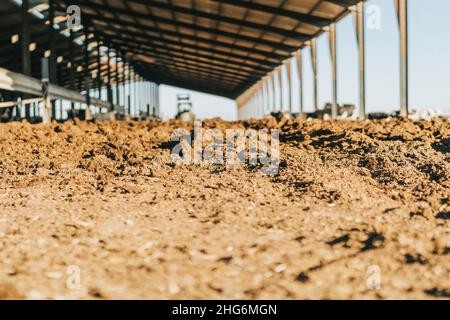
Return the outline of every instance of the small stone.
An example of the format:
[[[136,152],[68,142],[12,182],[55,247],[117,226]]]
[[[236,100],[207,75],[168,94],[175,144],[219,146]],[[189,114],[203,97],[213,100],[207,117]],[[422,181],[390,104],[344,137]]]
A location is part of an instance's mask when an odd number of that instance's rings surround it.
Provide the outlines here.
[[[274,271],[277,273],[281,273],[286,270],[286,265],[284,264],[280,264],[278,265],[274,268]]]

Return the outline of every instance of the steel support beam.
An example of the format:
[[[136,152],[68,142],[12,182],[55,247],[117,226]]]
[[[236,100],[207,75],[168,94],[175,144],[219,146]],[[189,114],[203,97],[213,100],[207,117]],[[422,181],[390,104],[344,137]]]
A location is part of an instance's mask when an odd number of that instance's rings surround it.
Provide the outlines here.
[[[146,84],[145,89],[146,87],[145,93],[147,109],[147,117],[150,117],[152,112],[151,111],[151,107],[150,90],[150,84],[147,80],[146,82]]]
[[[359,101],[360,105],[359,114],[359,120],[365,120],[367,115],[366,106],[366,67],[365,56],[366,58],[365,49],[365,7],[364,2],[359,2],[356,7],[356,11],[355,15],[356,19],[357,38],[358,42],[359,58]]]
[[[133,78],[134,88],[133,92],[135,108],[135,114],[138,115],[139,115],[140,107],[138,97],[137,79],[137,75],[135,70],[133,70]]]
[[[21,35],[20,35],[22,55],[22,72],[24,75],[31,76],[31,59],[29,47],[30,45],[29,14],[28,12],[29,8],[29,0],[23,0],[21,8]],[[30,105],[26,104],[25,107],[25,116],[28,121],[30,118]]]
[[[69,58],[70,68],[69,73],[70,71],[69,78],[69,84],[70,90],[75,91],[75,78],[76,74],[75,61],[74,34],[73,30],[70,30],[69,43]],[[74,102],[71,102],[71,108],[73,117],[74,116],[75,104]]]
[[[139,109],[139,114],[140,116],[143,110],[142,92],[141,80],[141,77],[138,73],[137,80],[137,97]]]
[[[397,4],[400,29],[400,79],[401,97],[400,101],[401,106],[400,109],[400,116],[407,117],[409,113],[409,71],[408,38],[408,0],[397,0],[398,4]]]
[[[265,115],[264,100],[264,88],[263,84],[264,84],[263,80],[260,80],[259,85],[258,95],[259,97],[258,102],[259,104],[258,109],[260,114],[260,118],[263,119]]]
[[[142,4],[147,5],[151,7],[175,12],[215,21],[218,21],[257,30],[264,32],[268,32],[290,38],[295,39],[299,41],[305,41],[309,39],[309,35],[295,31],[274,27],[264,24],[255,23],[250,21],[212,13],[204,11],[189,8],[182,6],[175,5],[152,0],[127,0],[130,2]]]
[[[256,92],[255,93],[255,105],[254,112],[256,120],[261,118],[260,103],[260,95],[259,88],[260,86],[258,82],[257,86],[258,88]]]
[[[208,54],[194,53],[193,52],[181,49],[174,49],[170,47],[152,44],[151,46],[135,39],[131,40],[123,37],[110,38],[105,35],[103,37],[115,45],[125,49],[128,52],[133,52],[137,54],[144,54],[156,59],[156,60],[173,61],[171,60],[178,61],[181,59],[201,64],[209,63],[211,66],[215,66],[217,70],[221,69],[222,72],[226,72],[230,70],[234,73],[237,71],[243,75],[253,74],[258,75],[263,75],[271,70],[275,65],[273,64],[263,67],[245,63],[241,61],[232,60]],[[229,69],[225,67],[229,65]]]
[[[312,39],[310,43],[311,57],[312,66],[313,74],[313,95],[314,111],[318,111],[319,109],[318,96],[318,71],[317,50],[317,39]]]
[[[49,94],[50,75],[49,68],[49,62],[47,58],[42,58],[41,61],[41,79],[43,91],[44,106],[43,110],[43,114],[42,118],[43,124],[49,124],[51,123],[52,115],[52,107],[51,100]]]
[[[267,77],[264,77],[264,81],[265,95],[265,112],[271,113],[270,112],[270,107],[269,90],[269,76],[265,76]]]
[[[38,96],[43,96],[44,100],[48,102],[46,105],[48,113],[46,113],[48,122],[51,122],[51,115],[50,100],[54,99],[72,101],[81,103],[86,101],[86,97],[78,92],[72,91],[56,85],[49,84],[48,58],[42,58],[41,67],[41,80],[36,79],[19,73],[16,73],[6,69],[0,68],[0,89],[13,92],[18,92]],[[111,104],[97,99],[92,99],[93,105],[109,108]]]
[[[332,70],[332,99],[331,118],[335,120],[338,116],[338,95],[337,72],[337,43],[336,28],[336,24],[334,23],[329,26],[328,34],[329,38],[330,56],[331,56]]]
[[[165,50],[170,50],[164,54],[174,52],[189,55],[196,57],[212,57],[211,55],[221,56],[226,62],[231,63],[230,58],[233,58],[237,62],[244,63],[248,68],[248,66],[257,68],[261,66],[266,68],[265,70],[276,65],[276,61],[269,61],[263,58],[257,58],[250,55],[240,54],[230,51],[226,52],[215,48],[200,46],[195,44],[179,42],[181,41],[167,38],[162,39],[160,38],[142,34],[131,36],[130,33],[122,30],[122,34],[113,34],[97,31],[101,35],[105,36],[111,40],[121,41],[130,44],[138,44],[146,46],[148,50],[158,51]],[[200,53],[195,51],[203,51],[208,53]],[[212,58],[211,60],[223,61]]]
[[[161,69],[162,72],[167,73],[172,71],[178,76],[184,72],[188,74],[190,77],[194,75],[198,78],[202,78],[206,80],[217,80],[222,83],[226,83],[232,85],[238,85],[247,79],[244,77],[231,76],[231,78],[220,72],[205,68],[199,68],[198,65],[187,65],[184,63],[178,62],[170,64],[171,63],[165,63],[161,61],[156,61],[158,62],[152,63],[152,67],[156,69]]]
[[[126,109],[127,104],[126,100],[126,82],[125,84],[126,79],[125,74],[126,76],[126,63],[125,56],[123,53],[122,58],[122,75],[123,83],[122,81],[123,99],[123,105]]]
[[[130,64],[128,64],[127,68],[127,72],[128,90],[128,97],[127,95],[128,103],[128,113],[131,117],[132,112],[131,107],[131,92],[132,88],[131,81],[131,69]]]
[[[86,29],[85,34],[84,53],[85,57],[84,68],[85,86],[86,92],[86,108],[89,109],[91,104],[90,89],[91,85],[91,81],[89,67],[89,52],[88,43],[87,38],[88,40],[88,33]]]
[[[152,116],[156,116],[156,111],[155,94],[155,85],[152,81],[150,84],[150,90],[151,94],[150,96],[151,100],[152,112]]]
[[[285,65],[286,65],[287,77],[287,89],[288,93],[287,97],[288,101],[288,109],[291,114],[293,112],[292,103],[292,90],[291,71],[291,59],[287,59]]]
[[[264,76],[260,81],[261,83],[261,109],[263,117],[265,116],[267,110],[266,105],[266,89],[265,91],[266,84],[266,80]]]
[[[158,117],[161,117],[160,110],[160,85],[158,84],[156,84],[156,101],[158,113]]]
[[[216,86],[210,84],[212,83],[205,81],[193,81],[192,77],[182,77],[181,79],[177,80],[172,77],[168,77],[163,73],[159,70],[152,69],[147,65],[141,67],[142,73],[149,79],[157,83],[162,83],[178,87],[182,87],[188,89],[226,97],[230,99],[236,99],[244,90],[239,88],[237,89],[226,87],[220,86],[216,83]],[[247,88],[251,85],[250,82],[248,82],[241,86]]]
[[[31,67],[30,52],[29,48],[30,44],[29,16],[28,9],[29,11],[29,0],[23,0],[21,10],[22,8],[21,15],[21,35],[20,35],[22,55],[22,73],[25,75],[31,75]]]
[[[218,29],[213,29],[208,27],[163,17],[158,15],[152,15],[151,20],[159,24],[165,24],[177,27],[189,29],[203,33],[228,37],[228,38],[241,40],[260,45],[268,46],[289,52],[294,51],[296,47],[274,41],[269,40],[237,33]],[[72,0],[71,3],[97,10],[107,11],[111,13],[115,12],[122,15],[139,18],[147,21],[149,18],[148,14],[143,12],[142,13],[125,9],[108,7],[110,6],[91,3],[86,3],[76,0]],[[98,15],[90,15],[87,11],[84,15],[101,19]],[[146,25],[141,25],[140,28],[145,29]]]
[[[153,84],[151,81],[149,84],[149,97],[151,109],[151,115],[154,116],[155,114],[154,102],[153,95]]]
[[[263,86],[263,80],[260,80],[258,83],[258,93],[257,91],[258,97],[258,110],[259,118],[261,118],[261,120],[264,116],[264,105]]]
[[[297,57],[297,63],[299,82],[299,108],[300,113],[304,113],[304,101],[303,82],[303,59],[302,54],[303,56],[303,50],[299,50],[296,55]]]
[[[55,7],[55,0],[49,0],[48,5],[49,3],[48,19],[49,41],[49,45],[50,55],[48,59],[49,63],[49,79],[50,83],[57,84],[57,72],[56,67],[57,69],[56,61],[57,57],[56,48],[56,35],[54,27]],[[52,101],[52,118],[54,119],[56,116],[56,108],[55,101]]]
[[[276,70],[274,70],[271,75],[272,89],[272,98],[273,106],[272,111],[275,112],[276,112]]]
[[[156,100],[155,104],[156,102],[157,116],[160,117],[161,117],[160,105],[159,94],[159,84],[155,84],[155,94]]]
[[[141,32],[133,31],[133,30],[114,27],[113,24],[117,23],[117,19],[107,18],[102,16],[88,15],[95,25],[95,21],[106,22],[110,25],[107,31],[113,31],[123,35],[126,34],[130,36],[137,36],[151,43],[161,39],[161,38],[149,35],[146,32],[149,32],[166,35],[172,38],[178,38],[181,40],[190,40],[189,43],[203,43],[207,45],[206,47],[202,46],[196,46],[198,47],[202,47],[206,50],[212,46],[231,49],[241,52],[246,52],[266,58],[277,59],[275,60],[285,59],[288,55],[283,55],[264,50],[261,50],[250,47],[238,45],[232,42],[226,42],[214,40],[213,38],[205,38],[185,33],[181,33],[170,30],[167,30],[149,26],[144,27],[138,23],[128,22],[126,27],[141,30]],[[179,42],[183,44],[188,45],[187,43]],[[226,55],[227,51],[222,52]],[[143,30],[147,31],[142,33]]]
[[[143,78],[142,89],[141,93],[144,107],[143,114],[150,115],[151,113],[151,109],[149,89],[149,83],[146,78]]]
[[[249,116],[250,118],[254,118],[255,116],[255,97],[254,92],[250,101],[250,111],[249,109],[250,113]]]
[[[142,109],[142,112],[145,113],[146,109],[146,103],[145,86],[145,80],[141,75],[141,83],[140,85],[141,89],[140,94],[141,92]]]
[[[215,36],[223,36],[228,38],[241,40],[260,45],[268,46],[270,47],[289,52],[295,50],[296,47],[285,44],[256,37],[249,36],[219,29],[214,29],[204,26],[189,23],[156,15],[152,15],[151,20],[161,25],[169,25],[177,28],[178,27],[185,29],[190,29],[203,34],[207,34]],[[72,0],[71,3],[91,8],[95,10],[102,10],[112,12],[113,8],[116,13],[146,20],[149,18],[146,13],[133,11],[125,9],[108,7],[108,6],[91,3],[84,3],[80,1]],[[147,28],[143,24],[140,29]],[[87,13],[84,14],[89,17],[92,16]],[[164,28],[160,31],[164,34]]]
[[[100,42],[101,41],[97,40],[97,83],[98,93],[98,97],[101,101],[102,97],[102,91],[101,93],[102,88],[101,69],[101,57],[100,46]]]
[[[299,22],[304,23],[310,24],[319,27],[323,27],[331,23],[331,20],[310,15],[296,12],[289,10],[284,9],[279,6],[271,6],[259,3],[240,0],[212,0],[215,2],[225,3],[231,5],[248,9],[286,17],[293,19]]]
[[[280,67],[277,67],[278,73],[277,71],[278,76],[279,94],[280,111],[283,111],[284,104],[283,93],[283,79],[282,66],[278,66]]]
[[[354,5],[356,1],[354,0],[326,0],[329,2],[339,5],[343,7],[348,7]]]
[[[159,62],[152,64],[152,67],[155,68],[167,66],[167,68],[171,69],[176,72],[180,72],[180,69],[187,70],[189,74],[194,73],[199,76],[204,75],[206,80],[207,79],[217,78],[224,79],[220,82],[233,81],[235,86],[239,85],[244,81],[238,81],[238,79],[233,80],[229,78],[231,77],[235,78],[237,76],[229,76],[224,74],[223,72],[221,73],[202,67],[201,70],[196,70],[197,68],[190,67],[183,64],[177,63],[177,69],[169,63],[167,65],[161,62],[157,59]],[[167,72],[166,68],[160,68],[161,74],[162,77],[166,76]],[[188,79],[192,78],[190,75]],[[253,78],[257,76],[251,77]]]
[[[156,115],[156,108],[154,102],[154,86],[153,82],[150,82],[149,85],[149,97],[150,105],[151,115],[154,116]]]
[[[149,108],[148,104],[146,91],[147,85],[146,79],[145,78],[140,81],[142,81],[141,86],[142,88],[141,93],[142,99],[143,111],[143,115],[147,114]]]
[[[112,78],[111,69],[111,52],[110,45],[108,45],[107,54],[107,62],[108,66],[107,73],[107,100],[112,104],[113,104],[111,82]]]
[[[150,84],[150,98],[152,110],[152,115],[155,116],[156,116],[156,112],[155,97],[154,84],[152,81]]]
[[[260,98],[260,85],[258,82],[258,89],[255,93],[255,117],[256,119],[260,119],[261,117]]]
[[[120,105],[120,98],[119,79],[119,53],[117,50],[115,53],[115,73],[116,91],[116,104],[119,105]]]

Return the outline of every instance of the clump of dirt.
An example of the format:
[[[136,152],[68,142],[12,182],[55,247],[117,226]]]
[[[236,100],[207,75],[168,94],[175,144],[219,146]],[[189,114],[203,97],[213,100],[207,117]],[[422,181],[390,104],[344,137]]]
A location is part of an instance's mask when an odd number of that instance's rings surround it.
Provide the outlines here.
[[[278,129],[280,133],[280,167],[277,175],[264,175],[252,165],[173,164],[170,153],[175,144],[171,138],[174,131],[181,128],[191,132],[193,128],[178,121],[164,122],[70,122],[46,126],[15,123],[0,125],[0,298],[88,298],[103,299],[126,298],[191,299],[368,298],[387,299],[394,298],[423,299],[448,298],[450,283],[450,207],[450,124],[444,120],[414,122],[406,120],[361,122],[351,121],[310,121],[267,118],[259,121],[225,122],[217,118],[204,122],[202,127],[213,129]]]

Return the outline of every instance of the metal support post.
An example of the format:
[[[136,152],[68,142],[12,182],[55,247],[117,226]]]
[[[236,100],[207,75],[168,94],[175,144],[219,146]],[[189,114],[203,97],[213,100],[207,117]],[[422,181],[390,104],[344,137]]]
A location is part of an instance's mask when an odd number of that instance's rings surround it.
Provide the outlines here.
[[[319,109],[318,96],[318,71],[317,50],[317,39],[312,39],[310,43],[311,56],[313,75],[314,79],[313,80],[313,93],[314,111],[318,111]]]
[[[21,38],[22,60],[22,74],[30,76],[31,74],[31,62],[29,46],[30,44],[29,17],[29,12],[28,14],[29,6],[29,0],[23,0],[21,8]],[[27,120],[30,120],[30,105],[26,103],[25,108],[25,116]],[[22,96],[26,99],[26,94]]]
[[[293,111],[292,104],[292,90],[291,71],[291,59],[289,59],[286,61],[287,79],[287,86],[288,96],[287,94],[288,102],[288,108],[290,113],[294,112]]]
[[[299,50],[297,53],[297,65],[298,69],[299,85],[299,101],[300,114],[304,112],[304,105],[303,86],[303,63],[302,54],[303,54],[302,50]]]
[[[409,113],[409,72],[408,39],[408,0],[397,0],[397,7],[399,20],[400,30],[400,79],[401,95],[401,99],[400,116],[407,117]]]
[[[283,83],[282,68],[280,65],[277,69],[278,71],[278,75],[279,93],[280,111],[283,111]]]
[[[337,73],[337,45],[336,28],[336,24],[332,23],[329,27],[328,36],[329,34],[329,43],[330,51],[332,66],[332,101],[331,118],[336,119],[338,115],[338,96]]]

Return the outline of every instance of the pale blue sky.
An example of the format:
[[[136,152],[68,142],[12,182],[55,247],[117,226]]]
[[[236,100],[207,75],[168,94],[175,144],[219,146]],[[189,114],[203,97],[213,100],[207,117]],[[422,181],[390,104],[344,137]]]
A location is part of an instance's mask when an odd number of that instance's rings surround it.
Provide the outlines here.
[[[438,108],[450,114],[450,29],[448,22],[450,7],[450,0],[409,0],[410,72],[410,108]],[[393,111],[399,108],[399,39],[398,26],[394,9],[394,0],[371,0],[367,2],[366,9],[375,4],[381,11],[380,30],[366,28],[367,66],[367,107],[369,112],[378,111]],[[358,55],[353,18],[350,14],[337,25],[338,48],[339,102],[358,104]],[[237,115],[234,101],[218,97],[167,86],[161,86],[161,107],[165,118],[172,117],[176,112],[176,93],[191,93],[196,115],[201,118],[221,117],[227,120],[235,120]],[[327,35],[323,34],[318,41],[319,81],[319,101],[321,106],[331,100],[331,63]],[[304,94],[306,110],[312,110],[312,74],[309,50],[304,51]],[[292,63],[293,106],[296,111],[299,107],[297,71],[296,63]]]

